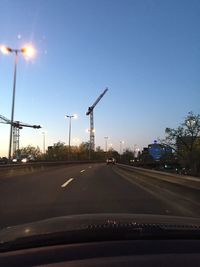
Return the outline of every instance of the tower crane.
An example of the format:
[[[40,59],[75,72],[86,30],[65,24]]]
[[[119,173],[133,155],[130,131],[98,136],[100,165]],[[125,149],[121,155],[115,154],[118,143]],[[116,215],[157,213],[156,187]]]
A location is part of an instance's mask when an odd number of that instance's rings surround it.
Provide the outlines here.
[[[94,116],[93,111],[95,107],[98,103],[108,90],[108,88],[106,88],[103,92],[96,100],[93,105],[89,107],[87,112],[86,115],[90,115],[90,150],[94,150],[95,148],[95,142],[94,127]]]
[[[19,150],[19,144],[20,130],[24,128],[22,127],[28,127],[36,129],[43,128],[39,125],[32,125],[18,121],[14,121],[13,124],[13,134],[12,132],[13,136],[13,155],[16,154],[16,151]],[[11,124],[11,121],[5,117],[1,115],[0,116],[0,123],[9,124]]]

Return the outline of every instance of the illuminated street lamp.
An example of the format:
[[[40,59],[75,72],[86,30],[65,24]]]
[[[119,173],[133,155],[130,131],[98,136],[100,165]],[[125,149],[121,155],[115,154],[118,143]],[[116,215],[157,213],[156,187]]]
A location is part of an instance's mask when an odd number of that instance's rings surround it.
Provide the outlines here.
[[[12,51],[10,51],[11,49],[6,47],[6,46],[1,45],[0,49],[3,54],[10,54],[8,53]]]
[[[136,143],[134,146],[134,158],[137,158],[139,154],[140,150],[140,149]]]
[[[65,115],[65,118],[69,118],[69,137],[68,152],[68,161],[70,158],[70,149],[71,135],[71,120],[72,118],[77,119],[78,115],[77,117],[77,114],[73,114],[75,115]]]
[[[186,121],[187,125],[187,126],[192,127],[193,127],[196,122],[196,120],[192,118],[191,118]]]
[[[110,151],[113,147],[113,144],[111,142],[109,145],[109,146]]]
[[[23,53],[27,58],[31,58],[34,57],[35,53],[35,49],[32,46],[28,45],[27,45],[20,49],[13,49],[9,47],[2,45],[0,47],[0,51],[4,54],[14,53],[14,70],[13,89],[12,104],[11,115],[10,134],[9,147],[9,151],[8,155],[10,161],[11,159],[12,143],[13,133],[13,129],[14,113],[15,101],[16,83],[17,66],[18,60],[18,53]]]

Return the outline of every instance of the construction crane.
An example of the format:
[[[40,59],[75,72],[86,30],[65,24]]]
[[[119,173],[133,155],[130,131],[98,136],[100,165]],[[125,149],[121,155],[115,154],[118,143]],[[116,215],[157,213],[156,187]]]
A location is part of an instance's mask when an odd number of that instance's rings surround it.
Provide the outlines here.
[[[90,115],[90,131],[89,129],[90,133],[90,151],[95,149],[95,142],[94,127],[94,116],[93,111],[95,107],[98,103],[108,90],[108,88],[106,88],[103,92],[97,99],[92,106],[89,107],[87,112],[86,115]]]
[[[36,129],[38,129],[42,127],[39,125],[32,125],[18,121],[14,121],[13,124],[13,154],[14,156],[19,149],[19,144],[20,130],[24,128],[22,127],[28,127]],[[1,115],[0,116],[0,123],[9,124],[11,124],[11,121],[5,117]]]

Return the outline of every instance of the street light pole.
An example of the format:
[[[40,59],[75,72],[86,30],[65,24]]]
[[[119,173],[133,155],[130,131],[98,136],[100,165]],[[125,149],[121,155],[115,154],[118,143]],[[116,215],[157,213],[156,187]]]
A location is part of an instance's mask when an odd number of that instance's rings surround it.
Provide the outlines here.
[[[46,150],[45,147],[46,147],[45,142],[45,132],[42,132],[43,136],[43,153],[44,155]]]
[[[120,141],[120,156],[122,153],[122,146],[124,143],[124,141]]]
[[[13,50],[15,54],[14,61],[14,72],[13,89],[12,104],[11,117],[10,132],[9,149],[9,160],[11,160],[12,143],[13,131],[14,112],[15,102],[16,83],[17,66],[18,58],[18,50]]]
[[[11,161],[12,149],[13,131],[14,112],[15,105],[15,101],[16,83],[17,68],[18,58],[18,54],[19,52],[24,54],[29,58],[34,56],[35,55],[35,51],[33,47],[29,45],[26,46],[20,49],[13,49],[9,47],[0,45],[0,49],[3,54],[14,53],[14,72],[13,89],[12,102],[11,115],[10,130],[9,149],[8,155],[9,161]]]
[[[122,146],[124,143],[124,141],[120,141],[120,160],[122,156]]]
[[[71,135],[71,118],[74,116],[69,116],[69,138],[68,151],[68,155],[70,159],[70,149]]]
[[[104,137],[105,141],[105,151],[107,154],[107,143],[108,137]]]
[[[68,146],[68,161],[70,158],[70,154],[71,150],[70,152],[71,140],[71,119],[73,118],[77,118],[77,115],[67,115],[64,117],[69,118],[69,131]]]

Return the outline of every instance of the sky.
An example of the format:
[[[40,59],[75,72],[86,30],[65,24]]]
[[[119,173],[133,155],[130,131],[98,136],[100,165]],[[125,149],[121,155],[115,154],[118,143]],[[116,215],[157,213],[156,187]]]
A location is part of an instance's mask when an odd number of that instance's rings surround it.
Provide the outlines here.
[[[120,141],[124,141],[123,148],[133,149],[136,144],[141,149],[159,137],[162,138],[166,127],[176,127],[182,122],[189,111],[200,114],[200,30],[200,0],[170,0],[166,1],[156,0],[55,0],[0,0],[0,43],[13,48],[22,48],[25,44],[30,43],[36,48],[37,52],[34,59],[28,60],[21,54],[17,66],[17,76],[15,110],[14,119],[31,124],[39,124],[44,127],[40,130],[26,128],[22,129],[20,135],[20,146],[37,145],[42,149],[42,132],[46,131],[46,145],[50,146],[59,141],[68,143],[68,120],[63,116],[78,113],[78,119],[72,121],[72,144],[76,143],[73,139],[78,138],[84,142],[89,140],[89,135],[86,131],[89,127],[89,117],[85,115],[87,110],[107,86],[109,90],[94,109],[95,137],[95,144],[105,149],[104,136],[108,137],[108,145],[112,144],[114,149],[119,150]],[[11,116],[14,58],[13,54],[6,55],[0,54],[0,114],[8,118]],[[0,156],[7,156],[9,140],[9,125],[0,124]]]

